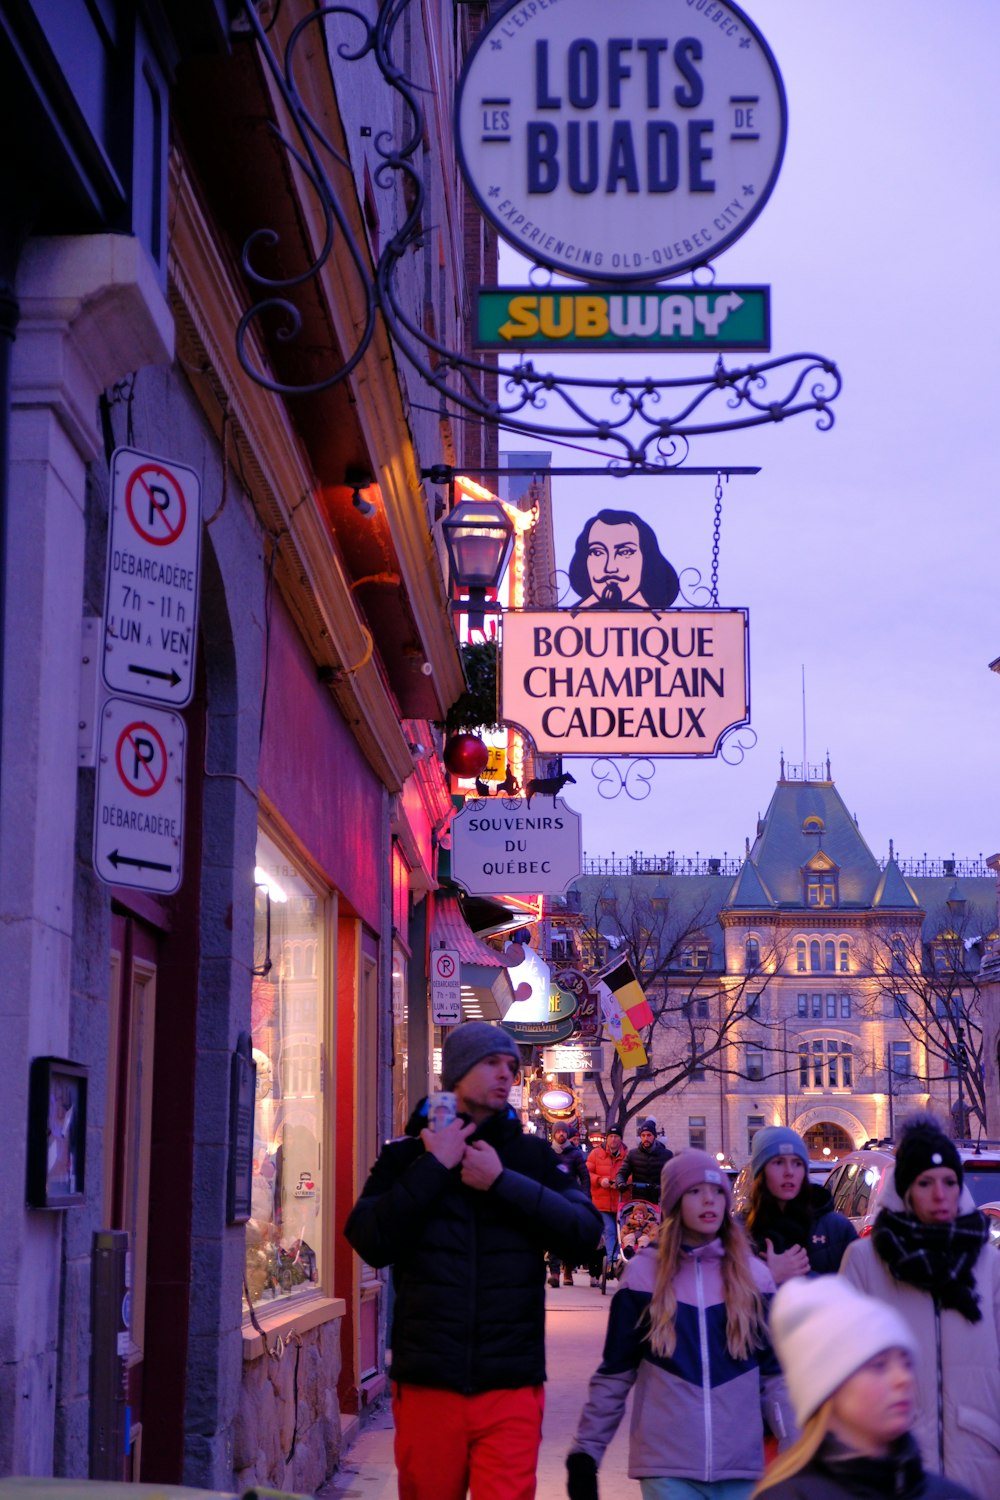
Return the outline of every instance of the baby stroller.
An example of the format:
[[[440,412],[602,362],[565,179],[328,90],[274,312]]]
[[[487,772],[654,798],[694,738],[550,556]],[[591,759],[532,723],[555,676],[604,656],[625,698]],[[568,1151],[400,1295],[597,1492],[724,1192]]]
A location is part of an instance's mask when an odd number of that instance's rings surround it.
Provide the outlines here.
[[[641,1200],[622,1202],[617,1212],[617,1227],[618,1257],[612,1264],[605,1255],[601,1276],[601,1293],[605,1295],[608,1278],[618,1278],[623,1273],[625,1262],[633,1256],[637,1250],[655,1241],[661,1221],[661,1211],[658,1205]]]

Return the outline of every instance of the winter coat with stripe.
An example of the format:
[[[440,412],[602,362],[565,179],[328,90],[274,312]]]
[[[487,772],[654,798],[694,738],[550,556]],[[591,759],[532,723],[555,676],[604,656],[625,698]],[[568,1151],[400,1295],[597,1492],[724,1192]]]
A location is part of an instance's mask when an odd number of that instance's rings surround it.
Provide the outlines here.
[[[417,1138],[427,1116],[415,1113],[406,1135],[385,1145],[344,1228],[351,1247],[372,1267],[391,1265],[395,1296],[391,1330],[392,1378],[398,1382],[449,1389],[468,1394],[540,1384],[544,1380],[545,1250],[572,1265],[589,1260],[600,1236],[603,1221],[543,1139],[525,1133],[510,1109],[490,1117],[469,1139],[488,1142],[499,1154],[504,1171],[486,1192],[464,1186],[459,1168],[446,1169]]]
[[[622,1418],[629,1392],[634,1387],[630,1430],[629,1477],[667,1476],[705,1482],[732,1479],[757,1479],[762,1471],[764,1422],[781,1439],[794,1437],[796,1429],[779,1365],[762,1331],[762,1344],[746,1360],[736,1360],[728,1352],[722,1282],[722,1244],[719,1240],[685,1253],[677,1278],[676,1348],[669,1358],[654,1354],[649,1341],[647,1312],[654,1284],[657,1256],[654,1246],[639,1252],[630,1262],[612,1301],[602,1363],[593,1377],[570,1451],[583,1451],[599,1463]],[[752,1274],[766,1299],[775,1285],[764,1263],[751,1258]]]

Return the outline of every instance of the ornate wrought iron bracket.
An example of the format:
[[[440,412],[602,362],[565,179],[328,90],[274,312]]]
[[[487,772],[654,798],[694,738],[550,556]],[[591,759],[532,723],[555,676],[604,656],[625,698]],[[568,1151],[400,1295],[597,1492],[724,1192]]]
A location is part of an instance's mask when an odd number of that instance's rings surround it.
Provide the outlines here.
[[[691,437],[741,430],[813,412],[818,430],[830,429],[842,381],[835,362],[819,354],[799,352],[729,369],[720,358],[709,373],[694,376],[595,378],[546,371],[516,353],[498,368],[494,355],[482,360],[449,348],[412,319],[397,285],[396,274],[404,255],[423,244],[425,189],[417,164],[424,132],[423,85],[409,78],[394,58],[394,43],[411,0],[381,0],[374,22],[349,4],[319,5],[292,29],[279,58],[252,0],[243,0],[246,21],[237,34],[255,43],[294,124],[296,139],[277,133],[315,192],[323,214],[324,237],[310,265],[293,276],[268,275],[262,267],[265,256],[281,252],[280,234],[262,226],[245,242],[242,269],[259,297],[239,321],[237,351],[245,372],[266,388],[283,395],[312,394],[348,379],[369,348],[380,313],[399,354],[448,408],[523,435],[551,440],[590,440],[608,445],[609,461],[622,465],[673,468],[685,462]],[[305,105],[295,72],[333,51],[344,64],[372,58],[387,86],[398,95],[402,139],[397,143],[381,132],[372,143],[381,160],[374,181],[383,190],[402,179],[407,215],[372,267],[367,248],[354,235],[346,205],[356,189],[349,165]],[[262,364],[256,331],[263,316],[280,314],[279,341],[288,344],[302,333],[302,315],[292,299],[296,289],[322,273],[339,237],[357,271],[366,306],[351,349],[332,355],[334,367],[320,379],[300,385],[286,384]],[[482,394],[498,372],[500,389],[495,401]]]

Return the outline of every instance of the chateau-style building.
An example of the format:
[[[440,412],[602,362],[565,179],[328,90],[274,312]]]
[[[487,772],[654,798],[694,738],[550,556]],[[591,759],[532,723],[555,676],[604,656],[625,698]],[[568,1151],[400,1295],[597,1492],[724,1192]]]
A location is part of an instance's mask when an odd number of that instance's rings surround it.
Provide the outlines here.
[[[986,1135],[987,1070],[995,1068],[994,1054],[984,1055],[979,968],[997,926],[996,879],[983,861],[909,861],[875,857],[830,775],[830,765],[793,767],[782,760],[780,779],[743,860],[656,858],[588,862],[588,871],[550,911],[545,940],[556,970],[575,967],[590,975],[626,953],[641,976],[657,1020],[644,1034],[650,1063],[638,1072],[612,1076],[613,1047],[605,1041],[603,1073],[577,1076],[588,1125],[616,1117],[632,1135],[635,1117],[654,1116],[673,1147],[696,1144],[741,1165],[757,1128],[785,1122],[805,1135],[814,1157],[835,1157],[872,1139],[891,1136],[899,1118],[919,1107],[932,1107],[950,1120],[956,1135]]]

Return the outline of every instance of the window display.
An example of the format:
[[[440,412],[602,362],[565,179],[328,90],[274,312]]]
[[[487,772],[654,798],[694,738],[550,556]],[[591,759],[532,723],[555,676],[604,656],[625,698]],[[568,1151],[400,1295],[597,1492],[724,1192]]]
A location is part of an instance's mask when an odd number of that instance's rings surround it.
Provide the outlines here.
[[[322,1042],[325,1007],[323,964],[325,901],[289,856],[262,831],[258,836],[255,882],[254,969],[252,985],[251,1031],[256,1075],[251,1216],[246,1226],[246,1286],[255,1305],[317,1288],[322,1267],[323,1137]]]

